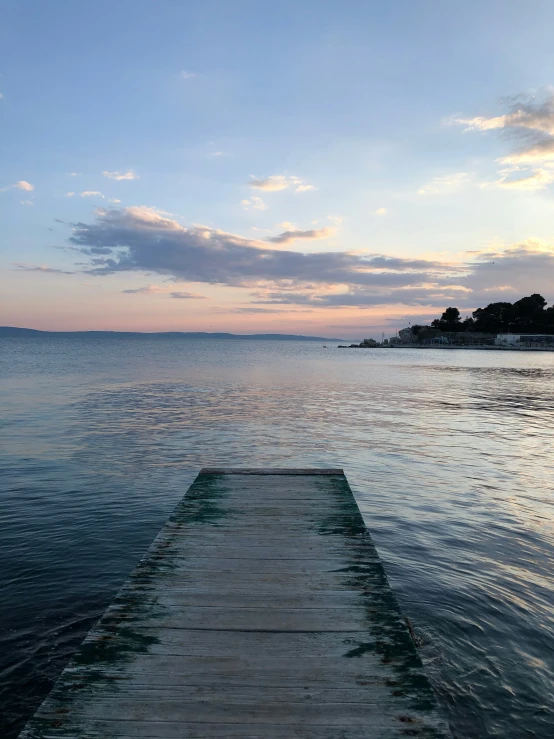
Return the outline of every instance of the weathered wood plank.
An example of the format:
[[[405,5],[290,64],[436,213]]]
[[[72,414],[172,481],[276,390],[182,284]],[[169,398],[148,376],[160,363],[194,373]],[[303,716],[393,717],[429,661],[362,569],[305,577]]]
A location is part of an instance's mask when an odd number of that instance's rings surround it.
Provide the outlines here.
[[[340,572],[344,568],[357,563],[354,559],[330,558],[303,558],[286,560],[286,566],[283,559],[253,558],[243,559],[238,557],[226,558],[194,556],[184,557],[176,554],[166,568],[181,569],[217,572],[266,573],[282,572],[285,566],[290,573],[329,573]],[[368,564],[362,560],[358,565],[363,566]],[[157,564],[155,558],[149,561]],[[160,567],[166,566],[160,563]]]
[[[297,631],[334,631],[365,632],[367,628],[366,613],[340,608],[320,610],[316,609],[286,609],[250,608],[246,607],[234,608],[187,607],[182,609],[177,605],[170,609],[156,603],[152,611],[145,614],[127,612],[126,606],[111,606],[107,611],[102,623],[108,624],[115,622],[130,624],[141,624],[150,623],[160,628],[217,629],[227,628],[231,630],[259,630],[296,632]]]
[[[178,721],[200,723],[243,723],[326,726],[363,726],[377,721],[381,724],[384,717],[389,717],[404,706],[399,702],[382,702],[318,703],[307,700],[283,703],[244,702],[235,704],[221,701],[171,699],[156,695],[146,699],[143,695],[127,697],[119,694],[101,702],[93,699],[89,705],[82,703],[83,719],[92,718],[125,721]],[[423,722],[412,710],[411,725]],[[303,698],[300,688],[297,695],[297,701]],[[54,711],[49,717],[58,715]]]
[[[337,468],[257,468],[213,468],[207,467],[201,469],[200,474],[213,475],[260,475],[264,476],[269,475],[273,476],[278,475],[294,476],[301,475],[313,476],[316,475],[337,475],[342,476],[345,470]]]
[[[98,624],[87,637],[52,692],[22,734],[22,739],[207,739],[211,737],[283,739],[383,739],[413,735],[436,738],[448,736],[448,730],[436,711],[434,697],[377,555],[342,470],[235,470],[204,468]]]
[[[113,666],[107,661],[79,667],[70,667],[62,678],[66,680],[66,686],[77,685],[98,673],[98,669],[102,669],[102,676],[110,682],[112,688],[118,688],[121,683],[149,684],[153,687],[195,685],[206,685],[276,687],[310,687],[323,686],[346,689],[360,685],[385,684],[392,690],[419,694],[421,686],[417,664],[408,665],[399,658],[388,658],[383,664],[383,655],[377,651],[365,655],[363,659],[337,659],[309,657],[303,657],[301,664],[294,658],[239,657],[235,656],[221,657],[207,656],[195,657],[160,654],[139,655],[135,660],[132,673],[124,666]],[[372,699],[369,691],[367,701]],[[111,697],[111,692],[106,694],[106,698]]]
[[[215,654],[220,658],[230,657],[244,659],[261,658],[268,660],[274,658],[287,659],[291,658],[326,659],[327,670],[331,661],[347,666],[350,662],[357,669],[367,669],[367,659],[381,659],[381,654],[386,645],[394,643],[394,635],[390,637],[380,634],[378,638],[370,634],[364,634],[360,637],[349,632],[340,633],[312,632],[285,633],[281,632],[254,632],[174,629],[156,630],[157,640],[150,645],[147,655],[140,655],[140,660],[156,654],[197,657],[209,657]],[[83,644],[102,642],[107,636],[105,629],[92,629]],[[143,641],[151,637],[152,628],[134,627],[134,632],[138,639]],[[269,661],[272,668],[276,665]]]
[[[367,739],[373,735],[383,739],[404,739],[408,736],[415,736],[419,739],[435,739],[444,735],[439,721],[435,719],[436,729],[430,717],[424,726],[418,726],[416,731],[409,723],[383,717],[382,722],[373,721],[371,727],[349,727],[331,728],[308,725],[295,726],[285,725],[208,723],[162,722],[113,721],[90,719],[85,728],[70,719],[64,722],[65,731],[64,739],[205,739],[210,736],[216,739]],[[59,739],[60,735],[58,728],[45,728],[40,734],[32,733],[28,735],[28,739]]]
[[[328,591],[351,590],[358,592],[373,587],[374,582],[381,583],[381,577],[377,574],[360,567],[350,571],[322,573],[295,573],[285,574],[277,572],[263,574],[263,581],[258,573],[235,573],[231,584],[228,571],[220,572],[210,572],[199,570],[176,574],[173,569],[160,567],[155,573],[134,577],[132,582],[122,590],[119,597],[123,597],[137,588],[143,588],[150,593],[163,585],[164,589],[180,588],[184,590],[205,587],[220,588],[222,593],[231,588],[235,591],[275,594],[275,588],[279,588],[279,593]]]
[[[360,593],[353,590],[347,591],[323,591],[319,594],[307,594],[300,591],[293,593],[284,592],[276,597],[269,587],[264,591],[257,591],[254,595],[248,590],[238,590],[233,588],[226,592],[214,590],[199,592],[197,588],[188,590],[172,588],[154,595],[157,605],[168,608],[212,608],[227,609],[231,608],[303,610],[308,609],[316,609],[320,611],[328,608],[337,609],[351,609],[364,600],[370,605],[371,601],[371,592]],[[137,588],[133,591],[147,597],[154,591]]]

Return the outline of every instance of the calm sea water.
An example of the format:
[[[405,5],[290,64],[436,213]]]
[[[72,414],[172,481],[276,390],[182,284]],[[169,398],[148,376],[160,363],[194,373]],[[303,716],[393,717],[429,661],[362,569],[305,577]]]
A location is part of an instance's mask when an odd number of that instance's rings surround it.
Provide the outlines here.
[[[0,425],[0,736],[12,739],[36,708],[87,631],[99,617],[203,465],[343,466],[403,609],[424,642],[420,652],[457,739],[488,737],[554,737],[554,509],[552,455],[554,443],[554,354],[423,350],[341,351],[315,343],[155,339],[74,339],[62,338],[0,339],[1,414]]]

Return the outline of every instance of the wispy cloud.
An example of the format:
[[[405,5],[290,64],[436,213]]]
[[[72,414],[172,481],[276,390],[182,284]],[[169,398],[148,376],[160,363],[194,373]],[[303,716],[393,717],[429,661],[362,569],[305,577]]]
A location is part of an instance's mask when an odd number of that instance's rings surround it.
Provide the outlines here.
[[[0,192],[4,192],[13,189],[18,189],[29,192],[35,189],[34,185],[24,180],[20,180],[10,185],[0,188]]]
[[[167,288],[162,287],[157,285],[150,285],[132,289],[125,289],[120,292],[127,294],[136,294],[147,295],[158,294],[167,292]]]
[[[30,265],[23,263],[13,263],[15,267],[19,270],[30,272],[48,273],[52,273],[70,275],[77,274],[73,271],[68,271],[56,268],[53,268],[46,265]]]
[[[196,77],[197,76],[195,73],[188,71],[184,70],[180,72],[180,78],[184,80],[188,80]]]
[[[19,202],[21,203],[20,204],[28,206],[33,206],[36,204],[31,200],[23,200]]]
[[[420,188],[416,193],[421,196],[436,195],[451,193],[459,190],[470,181],[470,174],[465,172],[461,172],[435,177],[428,183]],[[386,209],[380,209],[376,214],[383,214],[382,211]]]
[[[292,187],[296,193],[301,193],[310,190],[315,189],[313,185],[305,183],[299,178],[295,176],[272,175],[265,178],[259,178],[253,177],[249,183],[250,187],[270,192],[281,191]]]
[[[335,233],[335,229],[331,228],[323,228],[316,230],[288,230],[276,236],[267,238],[267,241],[276,244],[287,244],[298,239],[306,239],[310,240],[325,239],[330,237]]]
[[[65,194],[65,197],[69,197],[68,198],[76,196],[74,191],[70,191]]]
[[[103,198],[105,197],[101,192],[97,191],[84,191],[80,193],[81,198],[82,197],[98,197]]]
[[[446,122],[465,126],[465,131],[475,131],[486,132],[503,130],[510,133],[512,139],[520,144],[512,152],[497,160],[503,164],[516,165],[530,165],[554,161],[554,91],[551,87],[538,95],[530,96],[520,95],[507,102],[508,112],[501,115],[489,117],[480,116],[471,118],[459,117],[452,117]]]
[[[174,299],[207,299],[206,297],[199,294],[189,292],[179,291],[174,291],[169,293],[170,297]]]
[[[233,312],[244,314],[268,314],[281,315],[284,313],[312,313],[313,309],[308,308],[276,309],[252,306],[248,306],[246,307],[239,307]]]
[[[240,204],[247,210],[266,210],[268,206],[260,197],[256,196],[252,196],[248,199],[243,199]]]
[[[124,180],[130,180],[139,179],[139,175],[132,170],[128,170],[128,171],[124,173],[118,172],[114,172],[104,171],[103,174],[107,178],[119,181]]]
[[[500,178],[492,183],[483,183],[481,187],[495,187],[507,189],[533,191],[543,189],[554,181],[554,169],[539,168],[531,170],[525,169],[517,166],[513,166],[500,171]]]
[[[207,299],[206,297],[196,293],[183,291],[176,291],[170,286],[160,286],[154,284],[133,289],[126,289],[121,292],[128,294],[151,295],[160,295],[158,294],[166,295],[174,299]]]
[[[533,131],[538,131],[554,136],[554,90],[550,88],[543,92],[542,99],[536,95],[530,96],[520,95],[507,101],[509,106],[509,112],[498,116],[488,117],[475,117],[471,118],[455,117],[448,120],[450,122],[466,126],[466,130],[472,130],[487,131],[505,128],[516,129],[527,129]]]
[[[387,209],[384,207],[383,207],[376,210],[374,211],[375,215],[386,215],[387,213]],[[421,195],[421,192],[420,193]]]

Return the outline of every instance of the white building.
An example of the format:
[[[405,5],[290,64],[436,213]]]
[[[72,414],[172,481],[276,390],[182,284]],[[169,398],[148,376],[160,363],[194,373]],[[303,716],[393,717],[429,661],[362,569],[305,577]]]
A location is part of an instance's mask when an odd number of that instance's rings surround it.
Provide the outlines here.
[[[542,334],[516,334],[508,333],[506,334],[498,334],[495,340],[495,345],[500,346],[531,345],[535,345],[554,344],[554,335]]]

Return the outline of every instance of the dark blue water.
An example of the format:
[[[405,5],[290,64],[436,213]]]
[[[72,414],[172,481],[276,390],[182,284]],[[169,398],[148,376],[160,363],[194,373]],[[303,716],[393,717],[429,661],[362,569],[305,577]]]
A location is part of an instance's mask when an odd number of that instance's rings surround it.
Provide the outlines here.
[[[554,475],[554,354],[431,350],[340,351],[313,343],[155,339],[0,339],[0,418],[0,737],[14,738],[47,692],[87,630],[101,614],[202,465],[343,466],[402,606],[424,643],[420,650],[456,738],[493,737],[554,737]]]

